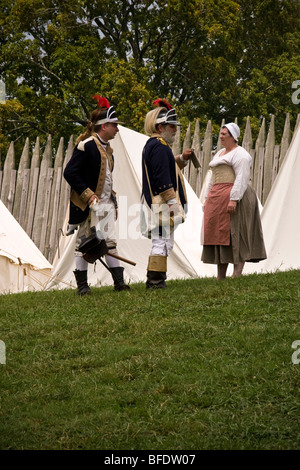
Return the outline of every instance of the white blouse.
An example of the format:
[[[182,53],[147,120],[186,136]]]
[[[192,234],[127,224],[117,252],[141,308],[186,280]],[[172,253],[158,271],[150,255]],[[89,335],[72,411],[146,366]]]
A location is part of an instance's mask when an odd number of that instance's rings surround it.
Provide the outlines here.
[[[239,146],[226,154],[221,156],[220,155],[224,149],[219,150],[209,164],[210,167],[214,167],[218,165],[225,164],[232,166],[235,173],[235,180],[232,188],[230,194],[230,200],[239,201],[243,196],[247,188],[248,183],[250,175],[250,170],[252,158],[249,154],[243,147]],[[205,193],[205,198],[206,198],[212,185],[212,173],[209,178],[208,184]]]

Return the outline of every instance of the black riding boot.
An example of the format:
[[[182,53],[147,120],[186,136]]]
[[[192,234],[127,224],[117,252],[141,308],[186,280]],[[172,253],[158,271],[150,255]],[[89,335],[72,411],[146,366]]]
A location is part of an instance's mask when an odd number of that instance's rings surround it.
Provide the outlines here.
[[[115,291],[130,290],[130,289],[129,285],[126,285],[124,281],[123,273],[124,269],[123,267],[115,267],[110,269],[113,278],[114,284],[114,289]]]
[[[165,288],[167,287],[166,282],[167,260],[167,256],[151,255],[149,258],[147,274],[147,278],[146,287],[152,289]]]
[[[90,287],[88,286],[87,279],[87,270],[85,271],[75,270],[74,273],[78,289],[77,292],[77,294],[81,296],[86,295],[91,295]]]
[[[167,286],[165,280],[166,282],[166,273],[162,272],[151,271],[147,271],[147,276],[146,287],[151,289],[166,288]]]

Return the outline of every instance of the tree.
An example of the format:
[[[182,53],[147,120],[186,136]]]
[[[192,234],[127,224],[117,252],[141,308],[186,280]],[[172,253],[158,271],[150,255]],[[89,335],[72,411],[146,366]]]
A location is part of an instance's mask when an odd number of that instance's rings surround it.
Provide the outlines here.
[[[117,108],[118,114],[128,127],[142,132],[144,115],[151,108],[153,99],[167,96],[178,109],[179,113],[191,120],[195,118],[208,119],[220,123],[223,117],[228,120],[237,117],[240,121],[248,115],[257,117],[276,112],[284,121],[284,113],[288,110],[293,118],[299,110],[290,98],[292,82],[300,78],[299,63],[299,15],[294,11],[298,3],[292,0],[155,0],[71,0],[62,1],[50,0],[0,0],[0,76],[5,80],[9,103],[0,107],[1,127],[0,146],[12,140],[23,142],[25,137],[47,136],[50,132],[54,140],[80,133],[95,105],[92,97],[96,92],[107,97]]]

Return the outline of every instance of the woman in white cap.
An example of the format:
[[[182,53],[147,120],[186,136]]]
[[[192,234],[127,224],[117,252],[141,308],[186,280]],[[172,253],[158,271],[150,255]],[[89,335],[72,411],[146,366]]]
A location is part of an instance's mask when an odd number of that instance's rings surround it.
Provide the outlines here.
[[[238,139],[241,131],[236,123],[228,123],[222,127],[220,137],[223,148],[215,154],[209,165],[211,170],[205,196],[203,224],[203,242],[202,262],[212,264],[217,264],[218,268],[217,279],[225,279],[229,262],[234,264],[233,277],[241,276],[245,262],[258,262],[266,258],[266,254],[256,193],[248,183],[250,174],[251,156],[245,149],[238,145]]]

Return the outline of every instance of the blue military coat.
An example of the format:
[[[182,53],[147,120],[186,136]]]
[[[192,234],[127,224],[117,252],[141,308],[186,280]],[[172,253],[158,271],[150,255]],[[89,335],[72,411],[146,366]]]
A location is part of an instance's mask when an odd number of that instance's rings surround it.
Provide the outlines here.
[[[145,145],[142,158],[142,193],[144,196],[149,207],[151,207],[151,197],[145,166],[146,164],[153,196],[157,195],[173,189],[176,193],[177,188],[176,169],[176,162],[172,150],[162,138],[154,136],[150,138]],[[180,178],[178,178],[179,191],[179,195],[182,206],[184,207],[187,203]]]
[[[97,187],[101,165],[101,155],[93,138],[89,138],[76,145],[71,158],[66,166],[64,173],[64,177],[70,185],[72,190],[74,190],[79,196],[89,188],[91,191],[95,192]],[[83,210],[70,201],[70,209],[69,224],[78,224],[84,221],[89,216],[89,208],[88,206]],[[114,161],[112,155],[112,161]]]

